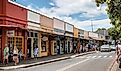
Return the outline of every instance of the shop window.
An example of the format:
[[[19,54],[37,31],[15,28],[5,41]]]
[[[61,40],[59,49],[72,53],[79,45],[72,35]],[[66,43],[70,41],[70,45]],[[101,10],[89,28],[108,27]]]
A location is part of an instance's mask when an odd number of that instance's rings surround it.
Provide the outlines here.
[[[42,52],[46,52],[46,41],[41,40],[43,41],[41,41]]]
[[[33,33],[32,31],[30,37],[33,37]]]
[[[29,32],[27,32],[27,36],[30,37]]]
[[[10,49],[10,54],[14,53],[13,52],[13,49],[16,44],[17,49],[18,47],[19,52],[20,50],[23,51],[23,38],[21,37],[8,37],[8,42]]]
[[[54,53],[57,53],[57,44],[58,43],[54,42]]]
[[[35,37],[38,37],[38,33],[35,33]]]
[[[38,47],[38,38],[34,38],[34,40],[33,44],[34,48],[37,47]]]
[[[22,38],[20,38],[16,37],[16,46],[20,51],[22,48]]]

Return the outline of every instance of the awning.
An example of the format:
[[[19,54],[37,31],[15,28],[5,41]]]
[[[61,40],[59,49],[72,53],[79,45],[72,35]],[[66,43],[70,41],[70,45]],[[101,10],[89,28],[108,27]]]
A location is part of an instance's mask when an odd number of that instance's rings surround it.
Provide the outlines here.
[[[1,25],[0,23],[0,27],[8,27],[15,28],[19,28],[27,30],[27,28],[18,26],[12,25]]]

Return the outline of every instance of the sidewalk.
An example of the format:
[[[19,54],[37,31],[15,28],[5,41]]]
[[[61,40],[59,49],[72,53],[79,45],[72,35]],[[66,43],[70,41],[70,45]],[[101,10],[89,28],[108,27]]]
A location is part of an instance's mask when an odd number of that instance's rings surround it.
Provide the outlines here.
[[[36,59],[32,59],[24,61],[22,61],[16,66],[15,67],[13,63],[10,63],[7,65],[0,64],[0,70],[14,69],[19,68],[25,68],[38,65],[49,63],[59,61],[68,59],[80,56],[84,55],[89,54],[95,53],[95,51],[91,51],[93,52],[89,52],[77,54],[67,54],[59,55],[51,56],[43,57]]]
[[[117,69],[116,71],[121,71],[121,69]]]

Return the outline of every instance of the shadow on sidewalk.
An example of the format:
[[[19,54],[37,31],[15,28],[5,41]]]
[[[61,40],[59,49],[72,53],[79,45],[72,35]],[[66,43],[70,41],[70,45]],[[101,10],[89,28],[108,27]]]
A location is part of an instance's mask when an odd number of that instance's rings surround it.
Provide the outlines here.
[[[67,54],[59,55],[49,56],[36,58],[33,58],[25,60],[21,60],[18,65],[26,64],[30,64],[38,62],[50,60],[63,57],[67,57],[75,54],[72,53],[71,54]],[[5,65],[5,64],[0,63],[0,67],[1,67],[14,66],[14,62],[9,62],[9,63]]]

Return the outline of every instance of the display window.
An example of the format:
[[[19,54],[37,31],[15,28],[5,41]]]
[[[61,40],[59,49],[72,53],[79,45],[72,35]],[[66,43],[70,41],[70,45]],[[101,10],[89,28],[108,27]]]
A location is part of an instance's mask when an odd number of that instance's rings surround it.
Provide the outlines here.
[[[13,51],[14,46],[16,46],[20,52],[21,50],[22,52],[22,54],[24,49],[23,46],[24,46],[23,41],[24,43],[23,37],[8,37],[8,42],[10,49],[10,53],[14,52]]]
[[[54,42],[54,53],[57,53],[57,42]]]
[[[41,40],[43,41],[41,41],[42,52],[46,52],[46,41]]]

